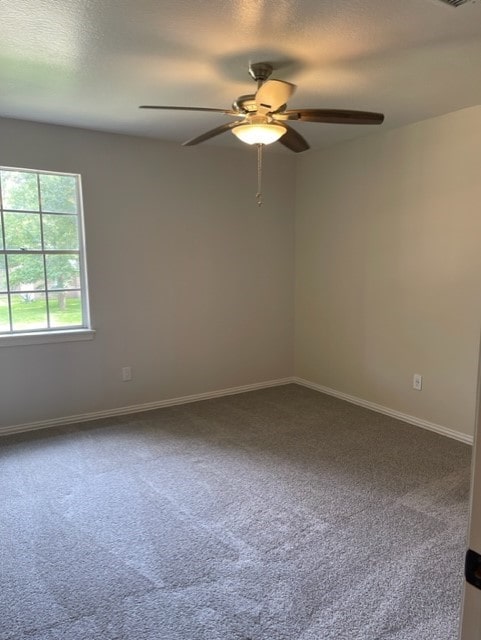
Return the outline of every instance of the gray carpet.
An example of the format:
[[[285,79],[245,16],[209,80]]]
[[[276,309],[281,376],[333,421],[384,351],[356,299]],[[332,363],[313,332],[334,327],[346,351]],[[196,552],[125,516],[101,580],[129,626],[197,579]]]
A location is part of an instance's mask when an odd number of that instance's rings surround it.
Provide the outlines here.
[[[457,636],[467,518],[470,447],[295,385],[281,387],[112,419],[0,438],[0,640],[455,640]]]

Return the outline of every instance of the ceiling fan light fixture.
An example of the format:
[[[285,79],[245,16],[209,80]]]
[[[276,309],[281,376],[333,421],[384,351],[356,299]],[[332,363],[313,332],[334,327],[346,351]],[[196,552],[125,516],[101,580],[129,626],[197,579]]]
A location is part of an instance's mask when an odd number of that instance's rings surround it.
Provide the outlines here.
[[[235,127],[231,130],[234,135],[243,142],[250,145],[259,144],[265,145],[274,143],[286,133],[287,129],[282,125],[274,123],[264,123],[260,124],[241,124]]]

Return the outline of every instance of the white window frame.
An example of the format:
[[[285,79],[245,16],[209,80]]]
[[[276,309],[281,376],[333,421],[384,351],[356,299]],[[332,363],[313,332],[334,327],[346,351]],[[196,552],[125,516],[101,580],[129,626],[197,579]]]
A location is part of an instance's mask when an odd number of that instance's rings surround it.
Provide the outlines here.
[[[13,330],[0,334],[0,347],[40,344],[89,340],[93,339],[95,331],[91,328],[85,241],[85,232],[81,178],[81,174],[14,167],[0,166],[0,171],[15,171],[35,174],[39,185],[39,175],[70,176],[76,178],[77,211],[75,215],[77,219],[78,237],[78,250],[73,251],[78,255],[79,264],[80,287],[82,306],[82,318],[83,322],[82,326],[42,328],[41,329]],[[38,250],[15,250],[7,249],[5,241],[5,225],[0,223],[0,231],[3,235],[3,249],[0,249],[0,257],[11,255],[47,255],[57,255],[65,253],[61,250],[44,249],[42,235],[42,248]],[[4,209],[0,185],[0,222],[4,223],[4,212],[12,210]],[[41,193],[39,187],[39,211],[25,211],[25,213],[38,213],[41,217],[42,213]],[[11,290],[7,278],[7,290],[9,297],[19,292]],[[11,323],[11,311],[9,305],[9,315]],[[44,295],[48,295],[47,289]]]

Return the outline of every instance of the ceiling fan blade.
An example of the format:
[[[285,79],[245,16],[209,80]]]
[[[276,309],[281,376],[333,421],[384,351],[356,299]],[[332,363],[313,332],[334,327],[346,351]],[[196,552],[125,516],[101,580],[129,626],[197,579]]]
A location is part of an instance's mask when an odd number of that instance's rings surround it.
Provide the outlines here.
[[[236,122],[230,122],[224,124],[201,135],[191,139],[183,143],[182,142],[183,146],[191,146],[196,145],[216,136],[221,134],[235,127],[240,125],[242,123]]]
[[[255,100],[258,113],[265,113],[274,112],[284,105],[285,105],[296,89],[295,85],[284,81],[276,80],[268,80],[261,85],[255,96]]]
[[[285,146],[292,151],[297,153],[302,152],[307,150],[311,147],[304,138],[293,128],[289,126],[284,122],[283,125],[287,130],[287,132],[279,138],[279,142]]]
[[[353,110],[329,109],[300,109],[296,110],[290,110],[285,112],[290,118],[302,121],[326,123],[339,124],[371,124],[376,125],[381,124],[384,120],[384,115],[381,113]]]
[[[228,109],[209,108],[201,107],[192,107],[170,106],[146,105],[142,105],[138,107],[141,109],[172,110],[187,111],[215,112],[216,113],[221,113],[229,115],[239,115],[238,112]]]
[[[380,113],[351,110],[329,109],[292,109],[281,112],[279,115],[284,116],[291,120],[325,123],[342,124],[381,124],[384,119],[384,115]]]

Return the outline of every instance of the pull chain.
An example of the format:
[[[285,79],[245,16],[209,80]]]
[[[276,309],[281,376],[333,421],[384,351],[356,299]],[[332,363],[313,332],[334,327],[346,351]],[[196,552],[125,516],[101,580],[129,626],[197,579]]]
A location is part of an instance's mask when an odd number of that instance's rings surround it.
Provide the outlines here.
[[[256,200],[258,207],[262,206],[262,159],[263,145],[258,143],[257,148],[258,153],[257,172],[258,183],[257,186]]]

